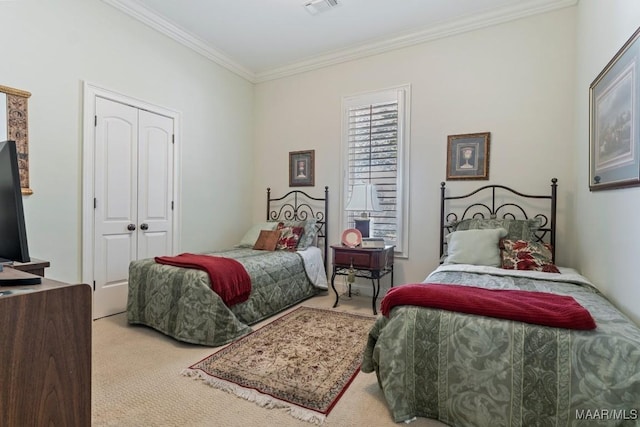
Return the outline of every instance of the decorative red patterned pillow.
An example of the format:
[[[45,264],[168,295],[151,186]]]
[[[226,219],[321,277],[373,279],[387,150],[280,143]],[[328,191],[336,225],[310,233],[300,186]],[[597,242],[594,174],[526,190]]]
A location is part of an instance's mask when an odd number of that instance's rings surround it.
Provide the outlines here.
[[[304,227],[291,227],[283,226],[279,229],[281,232],[280,237],[277,244],[276,249],[279,250],[284,250],[295,251],[299,240],[304,231]]]
[[[501,248],[502,268],[507,269],[540,271],[552,273],[560,273],[557,267],[553,264],[550,246],[544,243],[521,240],[514,240],[502,239],[500,243]]]

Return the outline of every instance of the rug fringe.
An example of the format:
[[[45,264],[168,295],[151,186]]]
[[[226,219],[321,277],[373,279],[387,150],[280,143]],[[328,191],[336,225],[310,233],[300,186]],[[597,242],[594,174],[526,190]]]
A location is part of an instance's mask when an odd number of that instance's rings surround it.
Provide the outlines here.
[[[198,369],[185,368],[181,373],[185,376],[194,377],[203,381],[210,386],[235,395],[267,409],[284,408],[292,417],[318,425],[322,425],[327,417],[324,414],[292,404],[259,392],[253,389],[249,389],[221,379],[213,377]]]

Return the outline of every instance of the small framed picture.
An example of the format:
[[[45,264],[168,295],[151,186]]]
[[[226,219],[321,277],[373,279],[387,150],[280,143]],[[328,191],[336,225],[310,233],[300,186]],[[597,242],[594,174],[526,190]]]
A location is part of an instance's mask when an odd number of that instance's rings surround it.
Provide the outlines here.
[[[590,108],[589,157],[589,187],[590,191],[636,186],[640,185],[640,103],[640,85],[638,85],[638,73],[640,50],[640,29],[638,29],[594,80],[589,89]]]
[[[305,151],[297,151],[289,153],[289,187],[304,186],[315,186],[314,173],[314,160],[315,150],[307,150]]]
[[[489,132],[480,133],[453,135],[448,135],[447,158],[447,167],[446,180],[489,180],[489,158],[490,136]]]

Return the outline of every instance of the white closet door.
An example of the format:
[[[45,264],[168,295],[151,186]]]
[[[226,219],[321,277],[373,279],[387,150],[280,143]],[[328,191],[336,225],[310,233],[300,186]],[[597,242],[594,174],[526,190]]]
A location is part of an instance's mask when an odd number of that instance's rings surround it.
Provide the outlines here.
[[[138,159],[138,109],[102,98],[96,98],[95,168],[94,251],[94,277],[95,283],[94,306],[94,318],[124,311],[126,306],[129,262],[135,258],[137,253]]]
[[[172,203],[171,196],[173,192],[173,119],[140,109],[139,116],[138,147],[138,224],[139,224],[137,257],[140,259],[172,254]]]
[[[174,122],[171,118],[103,98],[96,97],[95,163],[94,256],[94,319],[125,311],[128,293],[128,271],[130,262],[139,259],[173,254],[173,211],[172,207],[174,150],[173,138]]]

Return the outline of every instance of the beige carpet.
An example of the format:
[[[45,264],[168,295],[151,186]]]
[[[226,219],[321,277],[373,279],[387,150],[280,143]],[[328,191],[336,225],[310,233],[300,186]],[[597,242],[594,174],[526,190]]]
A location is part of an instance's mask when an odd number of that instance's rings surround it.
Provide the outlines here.
[[[128,326],[124,313],[94,321],[93,330],[92,426],[103,426],[149,427],[156,426],[284,426],[310,427],[310,423],[294,419],[283,409],[267,409],[223,391],[203,386],[180,374],[183,369],[214,352],[213,348],[180,343],[144,326]],[[323,426],[398,426],[392,420],[374,374],[359,373],[324,422]],[[366,297],[341,298],[337,310],[359,313],[371,314],[371,299]],[[335,296],[332,293],[307,300],[303,304],[310,307],[331,308]],[[434,427],[445,425],[436,421],[419,418],[409,425],[416,427]],[[268,320],[255,326],[263,325]]]

